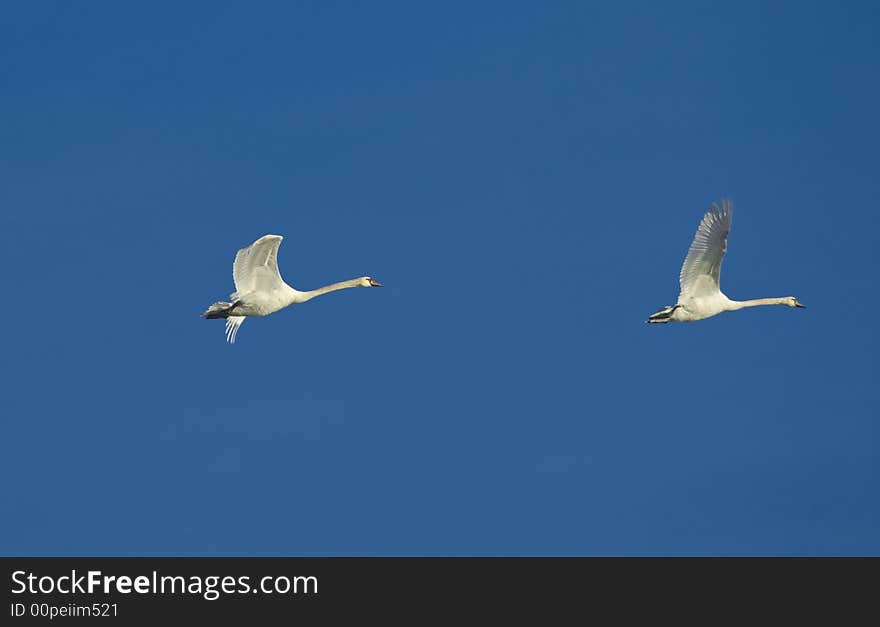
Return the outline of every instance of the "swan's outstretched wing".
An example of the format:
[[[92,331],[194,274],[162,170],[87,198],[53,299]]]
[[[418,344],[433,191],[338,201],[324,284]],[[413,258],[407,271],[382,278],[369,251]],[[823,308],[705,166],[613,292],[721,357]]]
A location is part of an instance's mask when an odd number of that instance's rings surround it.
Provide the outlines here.
[[[238,251],[233,264],[233,278],[236,290],[232,296],[233,302],[240,295],[256,291],[271,291],[285,285],[280,275],[277,264],[277,253],[283,236],[270,234],[263,236],[247,247],[243,248]]]
[[[246,318],[245,316],[229,316],[226,320],[225,330],[227,341],[231,344],[235,343],[236,336],[239,328]]]
[[[680,272],[680,298],[686,294],[693,295],[713,292],[720,290],[720,272],[723,258],[727,248],[727,237],[730,229],[732,216],[732,203],[726,199],[719,204],[714,203],[701,221]]]

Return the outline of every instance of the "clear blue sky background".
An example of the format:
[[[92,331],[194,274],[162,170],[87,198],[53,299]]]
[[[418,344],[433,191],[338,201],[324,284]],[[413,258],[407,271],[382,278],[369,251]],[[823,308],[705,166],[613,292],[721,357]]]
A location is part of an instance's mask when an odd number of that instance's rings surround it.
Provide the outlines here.
[[[473,2],[119,3],[23,2],[5,7],[0,26],[0,250],[3,258],[0,553],[15,555],[788,555],[880,554],[877,352],[878,111],[880,107],[880,19],[872,2]],[[703,211],[726,195],[736,208],[721,284],[731,298],[796,295],[809,309],[758,308],[687,325],[646,325],[645,317],[677,298],[679,268]],[[282,277],[302,290],[367,273],[387,287],[336,293],[244,325],[234,347],[224,342],[222,321],[203,321],[199,312],[230,293],[234,251],[267,232],[285,235],[279,255]]]

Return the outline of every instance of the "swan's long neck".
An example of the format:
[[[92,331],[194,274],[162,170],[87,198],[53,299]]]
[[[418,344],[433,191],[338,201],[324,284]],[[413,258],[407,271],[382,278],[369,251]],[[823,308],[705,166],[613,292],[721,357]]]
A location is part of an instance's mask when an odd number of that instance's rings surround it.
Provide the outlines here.
[[[770,298],[756,299],[741,301],[730,300],[730,310],[738,310],[743,308],[767,305],[780,305],[787,304],[786,298],[782,297],[777,298]]]
[[[314,290],[299,292],[298,295],[297,302],[305,302],[319,296],[330,292],[348,288],[359,287],[361,279],[357,278],[328,285]]]

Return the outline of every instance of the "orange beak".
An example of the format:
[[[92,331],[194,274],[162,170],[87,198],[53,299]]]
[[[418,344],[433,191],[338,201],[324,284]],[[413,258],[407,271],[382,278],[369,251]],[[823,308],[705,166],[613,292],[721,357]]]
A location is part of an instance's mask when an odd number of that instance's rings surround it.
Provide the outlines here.
[[[374,287],[382,287],[382,284],[372,279],[370,279],[370,285]]]

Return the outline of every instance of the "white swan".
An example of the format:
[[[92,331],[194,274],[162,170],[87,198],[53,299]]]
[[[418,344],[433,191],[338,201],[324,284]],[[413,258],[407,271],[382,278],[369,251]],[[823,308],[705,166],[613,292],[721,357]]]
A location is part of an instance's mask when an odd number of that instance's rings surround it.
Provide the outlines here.
[[[680,272],[680,294],[676,305],[662,308],[648,318],[648,323],[684,322],[704,319],[726,311],[733,311],[748,307],[764,305],[782,305],[801,308],[806,307],[793,296],[736,301],[730,299],[720,291],[720,271],[723,258],[727,248],[727,238],[731,225],[732,203],[725,199],[720,204],[714,203],[701,221]]]
[[[380,283],[367,276],[336,283],[310,291],[298,291],[284,282],[280,275],[277,264],[277,253],[283,237],[279,235],[267,234],[237,252],[233,266],[233,278],[236,291],[230,295],[231,302],[216,302],[200,315],[209,319],[226,318],[226,338],[229,343],[234,343],[239,328],[246,317],[262,317],[291,305],[305,302],[315,297],[329,292],[352,287],[381,287]]]

